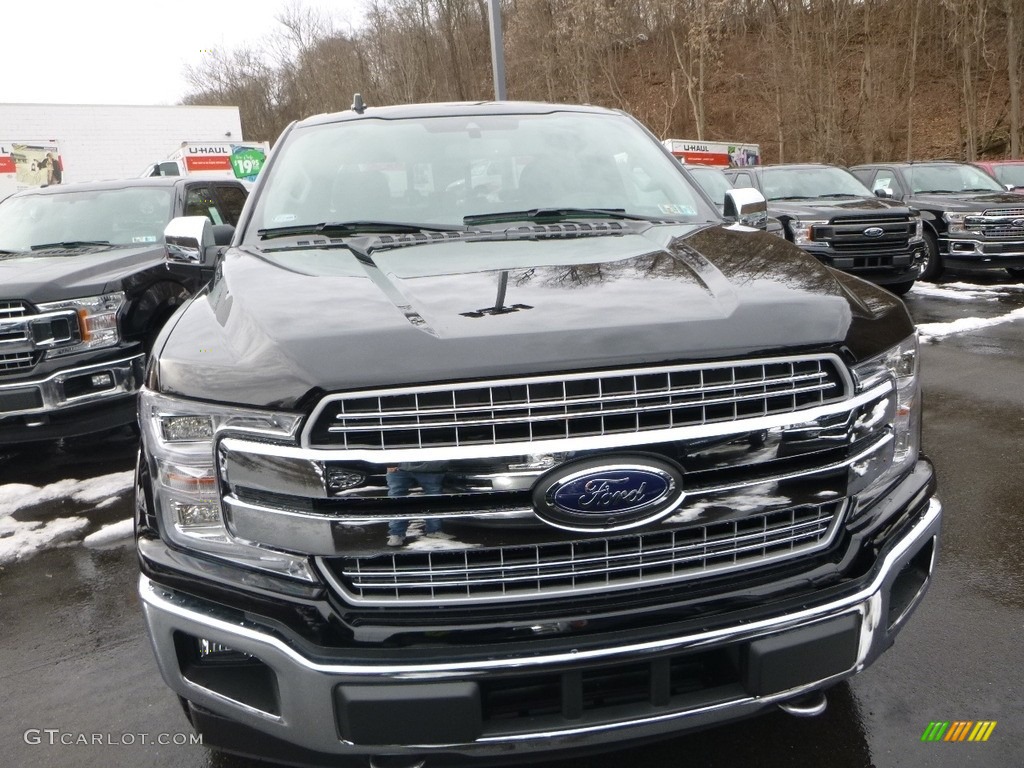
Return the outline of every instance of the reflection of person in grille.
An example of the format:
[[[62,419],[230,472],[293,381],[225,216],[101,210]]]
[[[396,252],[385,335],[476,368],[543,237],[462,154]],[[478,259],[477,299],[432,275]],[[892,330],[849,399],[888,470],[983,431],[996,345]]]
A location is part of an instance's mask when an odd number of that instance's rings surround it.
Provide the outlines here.
[[[45,168],[47,172],[47,185],[61,184],[62,180],[62,170],[59,158],[54,156],[53,152],[47,152],[45,158],[38,162],[38,168],[43,169]]]
[[[440,495],[442,491],[447,462],[422,462],[401,464],[397,467],[388,468],[386,478],[389,497],[401,497],[408,496],[414,486],[419,485],[422,489],[424,495]],[[395,547],[404,545],[409,523],[408,519],[400,519],[389,522],[387,545]],[[441,521],[435,518],[429,518],[424,521],[423,533],[428,536],[441,534]]]

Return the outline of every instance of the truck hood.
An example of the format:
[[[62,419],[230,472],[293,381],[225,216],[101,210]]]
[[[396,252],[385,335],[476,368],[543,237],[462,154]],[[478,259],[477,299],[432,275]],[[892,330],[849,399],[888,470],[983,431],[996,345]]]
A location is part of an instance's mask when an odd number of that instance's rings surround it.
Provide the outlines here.
[[[1019,209],[1024,207],[1020,194],[1008,192],[987,192],[977,193],[960,192],[944,194],[915,194],[909,200],[912,205],[922,208],[956,212],[969,212],[992,208]]]
[[[164,259],[163,246],[147,245],[143,247],[104,247],[95,249],[57,250],[14,254],[0,254],[0,298],[20,299],[35,303],[49,302],[95,295],[119,289],[124,278],[151,264],[157,264]]]
[[[829,270],[781,238],[736,227],[644,226],[623,235],[573,238],[555,237],[488,243],[457,241],[375,252],[369,265],[341,247],[260,252],[234,248],[226,253],[216,280],[178,315],[150,372],[150,386],[167,393],[255,406],[308,409],[323,392],[631,365],[723,358],[844,345],[855,355],[871,355],[911,334],[913,326],[901,302],[878,288]],[[861,324],[870,324],[871,333],[856,332]]]
[[[778,217],[792,217],[812,219],[830,219],[835,216],[863,216],[867,218],[882,212],[897,215],[909,215],[909,208],[900,203],[884,199],[872,197],[870,198],[831,198],[811,200],[768,200],[768,207],[770,215]]]

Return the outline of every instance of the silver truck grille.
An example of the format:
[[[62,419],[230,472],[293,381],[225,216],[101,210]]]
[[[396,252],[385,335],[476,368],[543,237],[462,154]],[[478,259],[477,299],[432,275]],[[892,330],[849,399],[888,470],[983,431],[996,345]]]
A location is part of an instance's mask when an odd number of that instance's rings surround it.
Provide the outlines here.
[[[843,399],[847,394],[847,382],[838,359],[830,355],[813,356],[562,375],[334,395],[324,399],[311,419],[304,440],[309,447],[377,450],[503,444],[540,440],[646,432],[796,412]]]
[[[4,300],[0,300],[0,319],[5,319],[24,316],[29,313],[29,309],[25,303],[21,301]]]
[[[38,354],[31,352],[17,352],[15,353],[0,353],[0,374],[20,372],[27,371],[33,368],[37,361]]]
[[[686,580],[755,567],[805,555],[829,547],[843,516],[844,500],[820,505],[807,505],[738,520],[685,529],[560,543],[456,551],[406,552],[376,557],[321,560],[340,590],[354,603],[383,605],[465,603],[482,601],[535,599],[630,588]]]

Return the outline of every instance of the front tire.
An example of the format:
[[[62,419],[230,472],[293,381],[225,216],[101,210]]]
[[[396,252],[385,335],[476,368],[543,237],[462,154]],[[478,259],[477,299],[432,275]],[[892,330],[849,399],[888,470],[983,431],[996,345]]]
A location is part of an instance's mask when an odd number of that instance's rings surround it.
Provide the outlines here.
[[[908,293],[914,284],[914,280],[906,282],[886,285],[885,288],[895,295],[902,297]]]
[[[925,263],[920,279],[928,281],[933,281],[940,277],[944,270],[944,266],[939,252],[937,238],[932,232],[926,230],[924,233],[924,239],[926,248]]]

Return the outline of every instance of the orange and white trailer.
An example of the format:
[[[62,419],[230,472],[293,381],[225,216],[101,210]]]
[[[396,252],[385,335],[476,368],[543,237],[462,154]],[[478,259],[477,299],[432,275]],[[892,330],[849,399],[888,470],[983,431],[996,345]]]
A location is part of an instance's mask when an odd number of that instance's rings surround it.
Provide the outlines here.
[[[662,143],[675,157],[685,164],[710,166],[724,168],[729,167],[761,165],[760,145],[747,143],[677,139],[666,139]]]

